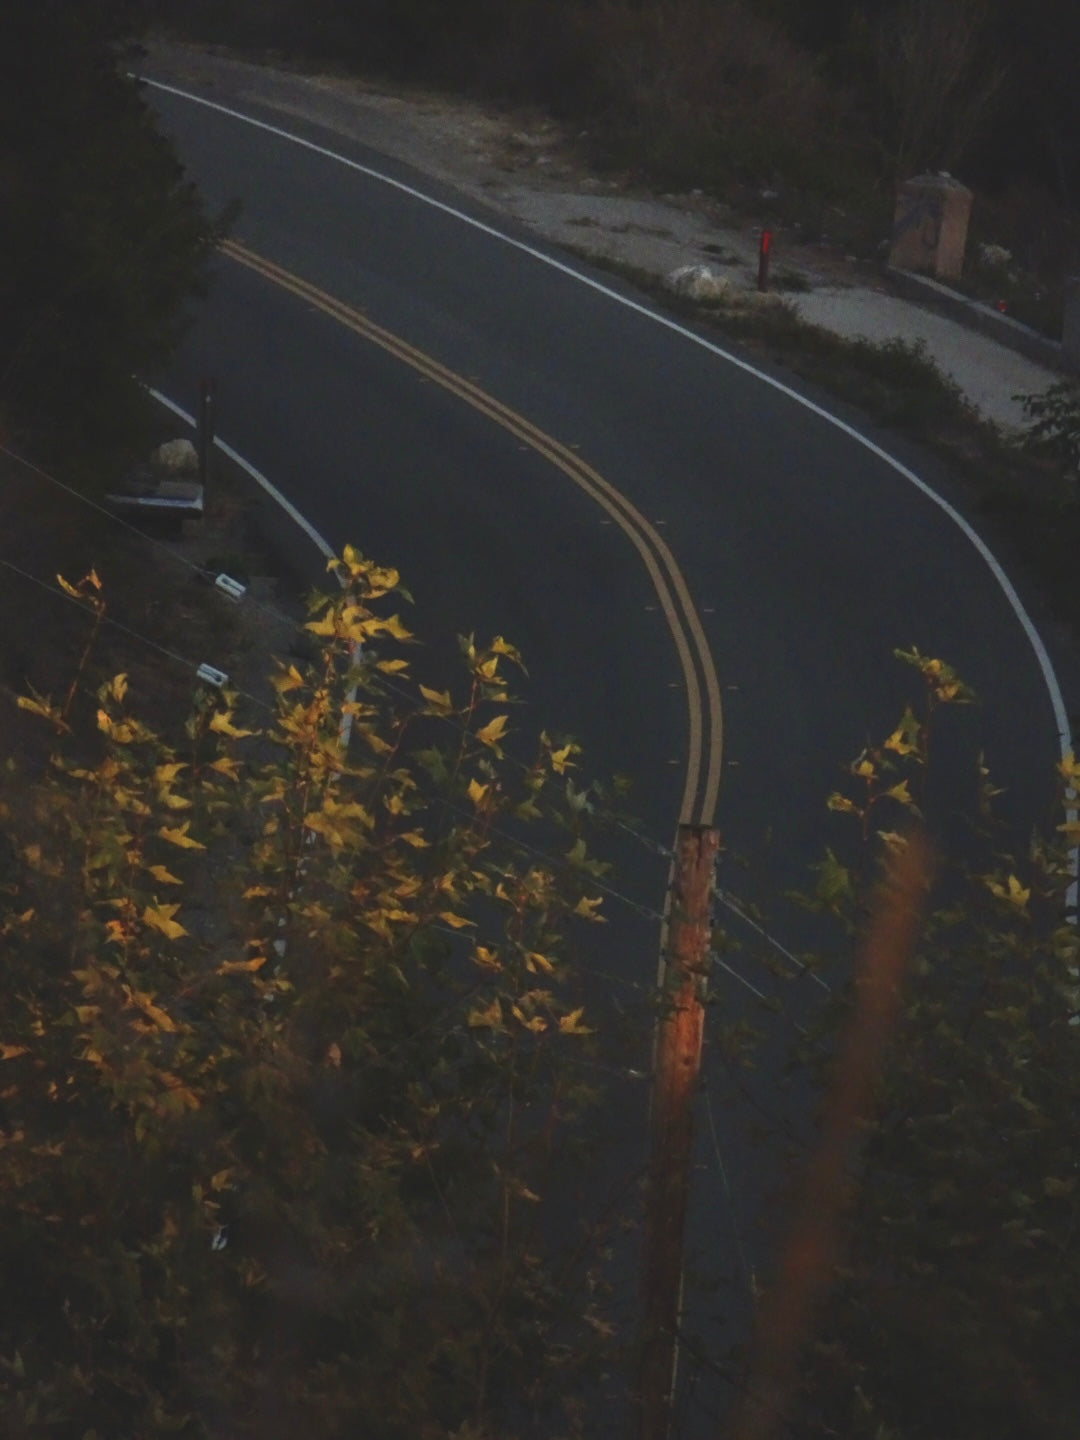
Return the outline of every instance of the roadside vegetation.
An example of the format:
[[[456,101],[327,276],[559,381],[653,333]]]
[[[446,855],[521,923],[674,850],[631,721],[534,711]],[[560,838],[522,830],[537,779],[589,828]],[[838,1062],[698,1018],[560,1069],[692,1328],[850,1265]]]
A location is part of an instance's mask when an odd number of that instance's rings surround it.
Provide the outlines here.
[[[568,960],[579,932],[604,919],[589,839],[589,791],[574,785],[576,747],[539,734],[527,763],[506,753],[513,646],[464,646],[459,697],[412,680],[396,574],[349,551],[334,566],[341,588],[310,603],[306,632],[316,651],[308,663],[278,662],[266,706],[227,690],[196,691],[193,708],[155,730],[122,672],[88,689],[86,646],[63,695],[25,694],[17,701],[52,737],[47,767],[6,772],[0,794],[5,854],[0,916],[5,981],[0,990],[0,1264],[6,1297],[0,1324],[0,1413],[9,1436],[346,1434],[397,1437],[503,1434],[499,1415],[565,1432],[582,1379],[602,1358],[609,1334],[595,1226],[602,1196],[580,1194],[574,1159],[598,1141],[590,1129],[592,1025]],[[107,601],[95,573],[73,584],[92,639]],[[551,1237],[552,1189],[575,1216]]]

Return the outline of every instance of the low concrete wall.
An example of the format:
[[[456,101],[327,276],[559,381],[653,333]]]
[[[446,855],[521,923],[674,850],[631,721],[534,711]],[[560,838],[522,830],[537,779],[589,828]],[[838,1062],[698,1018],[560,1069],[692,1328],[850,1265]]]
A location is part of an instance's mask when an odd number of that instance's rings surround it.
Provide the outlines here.
[[[983,302],[973,300],[928,277],[886,266],[885,275],[891,289],[902,296],[932,306],[961,323],[1024,355],[1032,361],[1068,374],[1080,374],[1080,353],[1074,352]]]

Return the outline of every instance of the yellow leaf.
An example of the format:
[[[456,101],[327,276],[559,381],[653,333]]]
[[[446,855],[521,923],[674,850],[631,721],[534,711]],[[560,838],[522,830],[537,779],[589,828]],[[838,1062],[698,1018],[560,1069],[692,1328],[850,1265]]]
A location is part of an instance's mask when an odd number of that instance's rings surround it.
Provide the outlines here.
[[[158,796],[159,802],[163,804],[167,809],[174,810],[179,810],[188,808],[192,808],[192,802],[189,800],[170,791],[161,791]]]
[[[163,865],[153,865],[146,867],[149,873],[161,883],[177,885],[182,884],[182,881],[176,877]]]
[[[554,973],[555,965],[545,956],[537,952],[528,952],[525,957],[527,969],[534,973],[538,970],[548,974]]]
[[[486,725],[475,732],[475,738],[485,745],[497,748],[497,743],[504,733],[508,720],[508,716],[504,714],[496,717]]]
[[[144,910],[142,918],[144,923],[157,930],[169,939],[177,939],[187,935],[186,929],[171,917],[181,908],[177,905],[147,906]]]
[[[551,752],[549,758],[553,769],[559,774],[565,773],[568,767],[574,763],[569,757],[581,748],[571,742],[566,745],[558,750]]]
[[[827,798],[827,808],[832,811],[857,814],[861,813],[856,805],[849,799],[838,792],[834,792]]]
[[[475,778],[470,780],[467,793],[469,798],[475,806],[479,806],[487,794],[490,787],[488,784],[480,784]]]
[[[910,794],[906,778],[884,792],[886,796],[892,798],[905,807],[914,808],[914,803]]]
[[[585,1035],[593,1033],[592,1029],[581,1024],[581,1018],[585,1009],[581,1007],[570,1012],[559,1019],[559,1031],[563,1034]]]
[[[876,772],[873,763],[868,759],[862,758],[850,767],[852,775],[862,778],[872,778]]]
[[[500,636],[496,636],[493,640],[490,647],[493,653],[506,656],[524,670],[520,653],[517,648]]]
[[[475,922],[460,916],[451,911],[444,911],[439,913],[438,917],[448,925],[455,929],[473,926]]]
[[[375,618],[369,622],[369,629],[373,632],[385,633],[396,639],[404,641],[412,638],[411,634],[401,623],[399,618],[396,614],[385,618]]]
[[[507,1180],[507,1189],[516,1197],[531,1202],[538,1203],[542,1198],[530,1189],[523,1181],[516,1177],[512,1177]]]
[[[209,730],[236,739],[248,737],[254,734],[252,730],[234,726],[232,722],[232,711],[215,711],[209,722]]]
[[[276,675],[271,678],[271,683],[278,694],[283,694],[300,687],[304,684],[303,677],[294,665],[290,665],[287,669],[283,669]]]
[[[221,976],[242,973],[253,973],[259,970],[266,962],[266,955],[260,954],[243,961],[227,961],[218,966],[215,973]]]
[[[602,897],[592,899],[583,896],[574,908],[572,913],[588,920],[602,924],[606,918],[596,913],[602,903]]]
[[[513,1013],[525,1029],[532,1033],[542,1033],[548,1029],[548,1022],[539,1016],[535,1015],[527,1020],[521,1011],[515,1006],[513,1009]]]
[[[114,721],[104,709],[98,709],[96,718],[99,730],[106,735],[116,743],[122,745],[130,744],[139,737],[140,729],[135,723],[128,721]]]
[[[271,887],[260,885],[254,885],[247,888],[242,894],[243,899],[259,898],[271,895],[275,892]]]
[[[501,1006],[498,998],[496,996],[485,1010],[478,1008],[470,1012],[467,1018],[467,1025],[472,1028],[501,1028],[503,1021]]]
[[[24,1054],[30,1053],[29,1047],[23,1046],[6,1044],[0,1043],[0,1061],[4,1061],[15,1058]]]
[[[121,673],[113,677],[109,687],[113,699],[118,703],[122,703],[128,690],[127,674]]]
[[[54,708],[47,699],[41,700],[19,695],[16,701],[18,708],[37,714],[46,719],[65,732],[70,733],[70,728],[63,720],[58,709]]]
[[[209,768],[231,779],[236,779],[241,765],[235,758],[228,756],[220,756],[210,763]]]
[[[416,923],[418,918],[416,914],[403,908],[390,906],[377,912],[384,920],[399,923]]]
[[[1023,887],[1016,876],[1009,874],[1005,886],[992,879],[987,879],[988,888],[995,896],[1008,902],[1020,909],[1026,908],[1030,893],[1030,888]]]
[[[453,708],[452,699],[448,690],[440,692],[421,684],[418,687],[422,696],[433,709],[443,714],[450,713]]]
[[[159,1029],[169,1033],[175,1032],[177,1028],[176,1024],[168,1013],[153,1003],[152,997],[146,994],[129,990],[128,993],[131,1000],[147,1018],[151,1020]]]
[[[211,1177],[210,1186],[213,1191],[220,1191],[228,1187],[235,1172],[235,1167],[228,1167],[217,1172]]]
[[[340,1047],[337,1042],[332,1042],[328,1047],[326,1054],[326,1058],[327,1062],[336,1068],[340,1068],[342,1061],[342,1053]]]
[[[405,671],[409,668],[409,662],[400,658],[398,659],[383,660],[376,662],[376,668],[383,673],[396,674]]]
[[[474,962],[482,968],[495,971],[501,970],[502,966],[496,953],[487,947],[480,945],[476,945],[473,955]]]
[[[1030,896],[1030,888],[1024,888],[1015,876],[1011,875],[1008,878],[1008,900],[1020,908],[1025,907]]]
[[[159,765],[155,768],[153,777],[156,784],[163,786],[169,786],[187,766],[185,763],[173,762]]]
[[[174,828],[163,826],[157,832],[159,837],[180,848],[191,849],[206,849],[202,843],[190,837],[187,833],[190,827],[190,820],[179,827]]]
[[[396,838],[416,849],[424,848],[428,848],[430,842],[418,831],[403,832]]]

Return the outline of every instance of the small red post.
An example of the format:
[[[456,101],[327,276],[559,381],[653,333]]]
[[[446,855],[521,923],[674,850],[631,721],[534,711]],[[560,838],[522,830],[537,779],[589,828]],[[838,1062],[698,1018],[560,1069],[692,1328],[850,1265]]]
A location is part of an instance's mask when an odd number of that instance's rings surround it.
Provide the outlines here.
[[[757,286],[759,293],[768,291],[769,266],[772,237],[772,232],[768,229],[762,229],[759,246],[759,260]]]

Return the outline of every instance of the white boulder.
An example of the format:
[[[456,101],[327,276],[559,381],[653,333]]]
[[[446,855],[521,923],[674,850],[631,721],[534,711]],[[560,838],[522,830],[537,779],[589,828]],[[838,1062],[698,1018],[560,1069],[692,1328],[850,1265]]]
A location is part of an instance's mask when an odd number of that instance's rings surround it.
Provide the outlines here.
[[[1010,264],[1012,260],[1012,253],[1004,247],[993,243],[984,243],[979,246],[978,251],[980,260],[983,265],[990,268],[1002,268]]]
[[[668,287],[675,293],[696,300],[712,300],[722,298],[730,288],[730,282],[725,278],[715,273],[710,267],[698,264],[681,266],[671,272],[667,278]]]
[[[199,463],[196,448],[188,438],[180,438],[163,443],[154,451],[152,462],[156,469],[174,475],[197,473]]]

